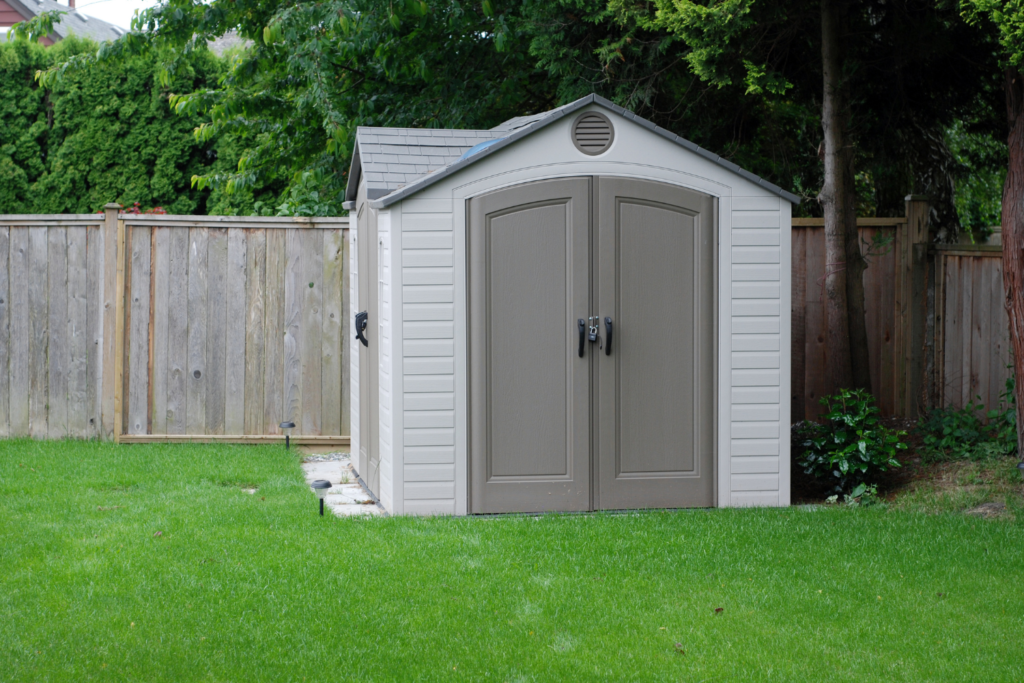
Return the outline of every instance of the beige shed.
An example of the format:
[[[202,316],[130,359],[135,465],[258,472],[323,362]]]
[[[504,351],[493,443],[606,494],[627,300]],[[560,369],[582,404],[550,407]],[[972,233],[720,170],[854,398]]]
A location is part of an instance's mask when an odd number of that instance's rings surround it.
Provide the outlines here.
[[[491,130],[359,128],[345,204],[357,221],[350,238],[352,298],[359,338],[352,354],[352,462],[358,475],[393,514],[456,514],[789,504],[790,207],[800,198],[593,94],[550,112],[511,120]]]

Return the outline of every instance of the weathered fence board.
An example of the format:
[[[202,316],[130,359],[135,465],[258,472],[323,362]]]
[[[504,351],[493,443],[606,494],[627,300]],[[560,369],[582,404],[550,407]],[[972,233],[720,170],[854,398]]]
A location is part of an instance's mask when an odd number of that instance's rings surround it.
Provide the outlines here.
[[[940,405],[961,409],[972,401],[979,401],[987,408],[997,408],[1010,374],[1010,347],[1008,318],[1004,303],[1001,251],[968,245],[941,246],[937,251],[937,281],[936,304],[942,318],[937,326],[936,365],[939,373]]]
[[[824,302],[824,280],[826,273],[824,227],[807,221],[794,226],[792,243],[793,295],[792,336],[794,340],[792,370],[792,420],[815,419],[825,410],[820,404],[820,397],[833,393],[834,389],[828,382],[828,362],[827,333]],[[886,226],[876,219],[860,227],[862,245],[871,245],[879,234],[889,238],[888,247],[867,249],[868,267],[864,275],[866,323],[868,334],[870,373],[873,391],[884,415],[894,414],[896,401],[895,334],[896,315],[894,289],[897,248],[894,232],[895,225]],[[804,340],[800,346],[796,340]]]
[[[139,436],[177,435],[234,438],[280,435],[279,422],[295,421],[297,437],[337,438],[345,421],[341,359],[343,355],[344,221],[312,229],[295,224],[212,221],[202,228],[198,219],[163,224],[156,217],[144,221],[124,220],[134,246],[148,230],[151,267],[141,263],[133,246],[125,287],[132,304],[125,317],[128,391],[124,409],[131,417],[124,441]],[[186,372],[178,373],[173,366],[175,349],[187,348]],[[146,431],[135,430],[135,415],[153,414]],[[144,367],[143,356],[150,345],[152,350],[145,363],[146,379],[132,377]],[[148,311],[136,311],[136,301],[149,300]],[[151,345],[138,316],[150,323]],[[174,377],[184,375],[184,390],[176,390]],[[174,414],[187,416],[181,428],[175,427]],[[131,391],[131,387],[144,385],[149,392]]]
[[[10,268],[10,229],[6,226],[0,226],[0,438],[10,436],[10,377],[9,373],[10,357],[10,307],[9,296]]]
[[[343,252],[348,219],[314,219],[120,215],[113,206],[102,215],[0,216],[0,437],[73,438],[117,438],[124,442],[198,440],[267,442],[280,438],[279,422],[292,419],[299,425],[294,435],[299,443],[346,443],[345,352],[346,271]]]
[[[102,216],[65,216],[49,222],[32,216],[0,216],[0,437],[32,436],[36,438],[97,437],[102,431],[99,415],[103,343],[96,335],[102,315],[94,282],[103,268]]]
[[[89,387],[88,360],[89,338],[88,311],[91,291],[88,286],[88,230],[82,226],[67,227],[67,280],[68,302],[67,329],[69,363],[67,380],[68,412],[67,435],[80,438],[88,437]]]

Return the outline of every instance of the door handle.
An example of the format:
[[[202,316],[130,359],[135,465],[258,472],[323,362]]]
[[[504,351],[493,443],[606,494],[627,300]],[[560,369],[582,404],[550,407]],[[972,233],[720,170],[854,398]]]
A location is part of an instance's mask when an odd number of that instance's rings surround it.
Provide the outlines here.
[[[578,322],[579,340],[578,355],[581,359],[584,355],[584,346],[586,339],[587,327],[585,319],[579,318]]]
[[[605,317],[604,319],[606,335],[606,348],[605,346],[606,355],[610,355],[612,350],[613,328],[612,317]]]
[[[356,339],[360,341],[364,346],[368,347],[368,340],[363,334],[363,333],[367,326],[368,316],[367,310],[356,314],[355,317]]]

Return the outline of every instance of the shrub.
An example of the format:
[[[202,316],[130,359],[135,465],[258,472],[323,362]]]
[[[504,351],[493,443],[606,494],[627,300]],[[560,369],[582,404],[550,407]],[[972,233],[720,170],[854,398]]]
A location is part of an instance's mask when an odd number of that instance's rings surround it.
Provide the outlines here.
[[[999,408],[986,411],[979,397],[962,408],[937,408],[932,410],[918,423],[917,430],[923,439],[922,457],[929,462],[960,460],[978,461],[1012,455],[1017,450],[1016,413],[1014,390],[1014,377],[1007,378],[1005,390],[1001,395]]]
[[[879,420],[879,411],[874,402],[874,397],[862,389],[841,391],[836,394],[822,398],[821,402],[827,409],[821,424],[808,423],[804,431],[805,436],[798,464],[806,474],[828,483],[837,494],[852,494],[857,490],[864,492],[869,485],[876,484],[879,473],[901,466],[895,458],[897,451],[908,448],[902,439],[907,433],[886,428]]]

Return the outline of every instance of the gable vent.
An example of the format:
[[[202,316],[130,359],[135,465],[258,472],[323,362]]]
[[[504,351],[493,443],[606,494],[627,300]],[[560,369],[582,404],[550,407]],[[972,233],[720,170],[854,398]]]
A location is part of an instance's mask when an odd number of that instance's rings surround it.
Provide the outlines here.
[[[611,145],[614,138],[614,130],[609,119],[600,113],[592,112],[587,112],[578,116],[572,127],[572,140],[577,149],[587,155],[597,155],[606,151]]]

